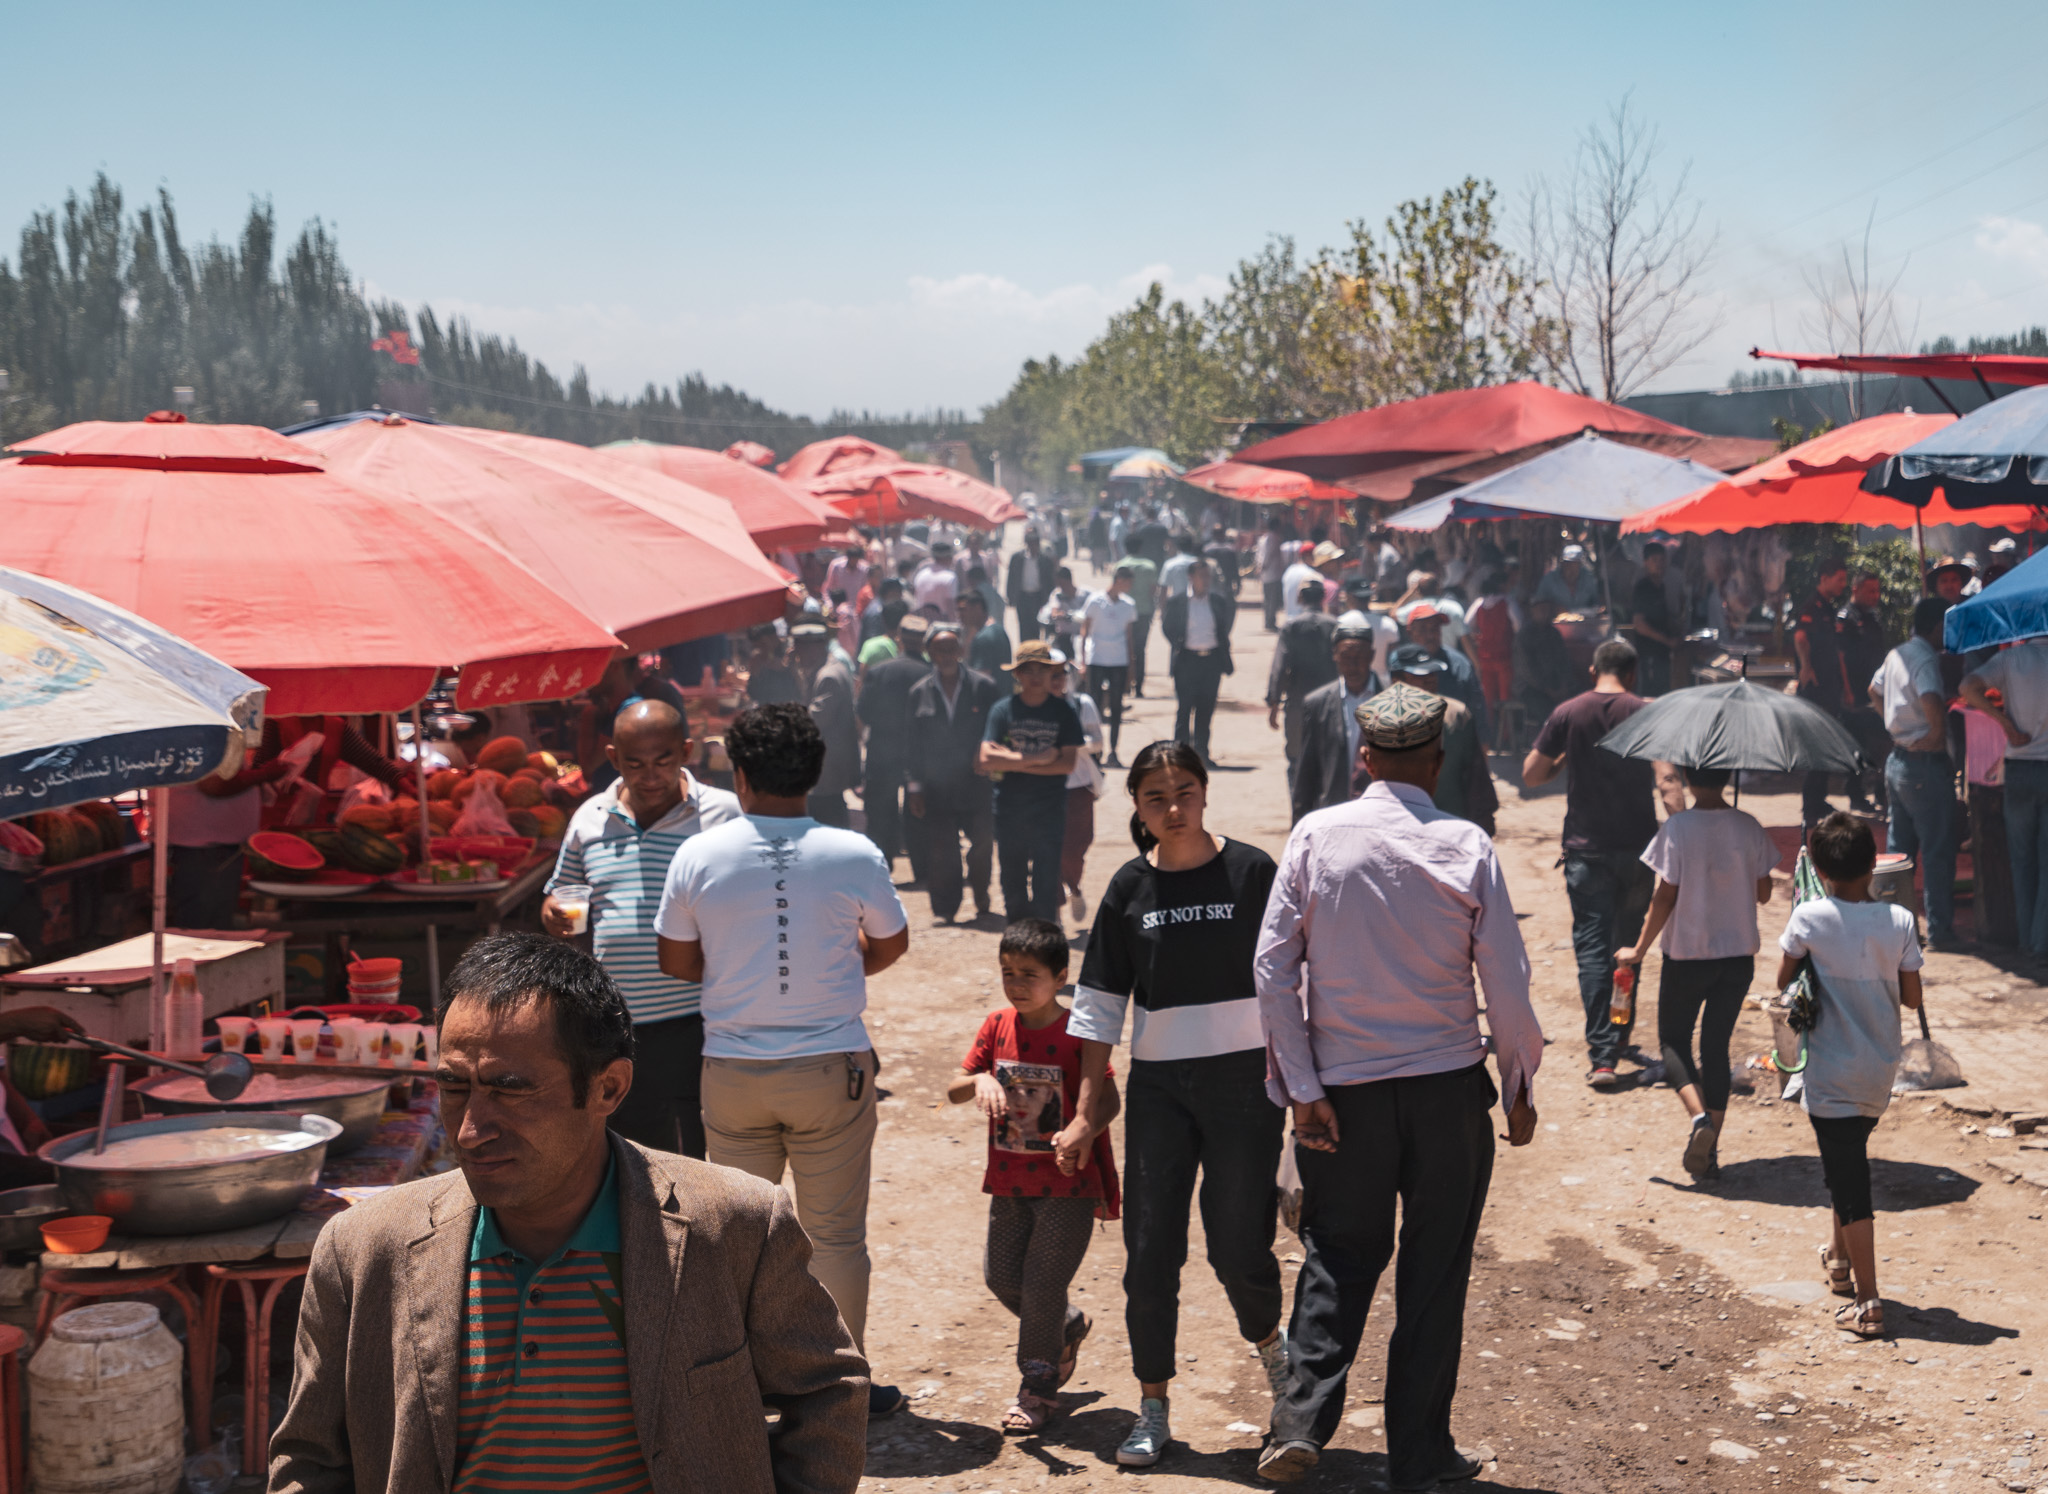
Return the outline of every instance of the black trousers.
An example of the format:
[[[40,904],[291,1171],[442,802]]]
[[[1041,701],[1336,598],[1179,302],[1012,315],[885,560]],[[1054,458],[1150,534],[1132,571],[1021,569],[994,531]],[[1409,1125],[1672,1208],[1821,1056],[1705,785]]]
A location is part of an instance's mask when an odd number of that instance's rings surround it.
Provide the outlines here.
[[[1153,626],[1155,614],[1154,610],[1145,609],[1138,611],[1132,640],[1132,651],[1130,669],[1130,684],[1133,691],[1141,697],[1146,672],[1145,656]]]
[[[935,917],[952,918],[961,907],[963,887],[961,841],[965,838],[965,885],[971,890],[978,910],[990,907],[994,835],[993,813],[986,793],[973,800],[942,799],[927,792],[922,823],[927,866],[925,877],[931,909]]]
[[[1878,1121],[1872,1116],[1829,1117],[1809,1116],[1821,1156],[1824,1178],[1837,1220],[1843,1226],[1875,1218],[1867,1143]]]
[[[1210,732],[1223,674],[1224,654],[1219,650],[1204,655],[1181,651],[1173,670],[1177,704],[1173,739],[1193,744],[1206,759],[1209,755]]]
[[[906,774],[902,762],[870,753],[865,766],[863,801],[867,835],[892,863],[898,855],[908,855],[913,879],[924,881],[927,873],[926,836],[923,821],[904,813],[903,802]]]
[[[174,928],[228,930],[236,927],[244,864],[243,845],[238,843],[201,846],[176,846],[170,847],[166,913],[167,926]]]
[[[1341,1137],[1335,1154],[1296,1147],[1304,1191],[1301,1233],[1305,1259],[1297,1281],[1290,1345],[1291,1381],[1272,1413],[1272,1438],[1326,1445],[1338,1427],[1349,1369],[1356,1355],[1381,1274],[1396,1250],[1396,1202],[1400,1213],[1395,1290],[1395,1325],[1389,1345],[1385,1413],[1390,1479],[1397,1485],[1423,1482],[1446,1468],[1456,1456],[1450,1430],[1472,1253],[1494,1163],[1491,1108],[1499,1097],[1482,1064],[1449,1073],[1328,1088]]]
[[[1005,918],[1009,923],[1028,916],[1058,922],[1062,897],[1061,862],[1064,842],[1066,801],[1064,788],[1054,779],[1059,794],[1026,808],[995,815],[995,835]]]
[[[610,1128],[628,1139],[654,1149],[704,1160],[706,1143],[701,1104],[701,1078],[705,1023],[699,1014],[635,1025],[634,1079],[628,1095],[607,1122]]]
[[[1745,955],[1717,959],[1685,960],[1667,958],[1662,962],[1658,994],[1658,1033],[1668,1082],[1674,1090],[1691,1083],[1699,1087],[1707,1110],[1726,1110],[1731,1089],[1730,1040],[1754,973],[1754,957]],[[1696,1022],[1699,1029],[1699,1060],[1693,1060],[1693,1035]]]
[[[1019,642],[1040,639],[1042,630],[1038,615],[1050,595],[1048,591],[1036,593],[1017,593],[1012,598],[1016,613]]]
[[[1196,1059],[1133,1062],[1127,1075],[1123,1218],[1127,1265],[1123,1280],[1134,1373],[1142,1383],[1166,1382],[1175,1372],[1180,1276],[1187,1257],[1190,1209],[1200,1171],[1199,1203],[1209,1262],[1224,1290],[1244,1339],[1261,1342],[1279,1326],[1283,1305],[1281,1270],[1272,1250],[1279,1206],[1276,1180],[1286,1114],[1266,1096],[1262,1048]]]
[[[1096,703],[1107,726],[1110,755],[1115,755],[1118,749],[1123,714],[1124,696],[1129,676],[1129,666],[1096,665],[1088,667],[1087,686]]]

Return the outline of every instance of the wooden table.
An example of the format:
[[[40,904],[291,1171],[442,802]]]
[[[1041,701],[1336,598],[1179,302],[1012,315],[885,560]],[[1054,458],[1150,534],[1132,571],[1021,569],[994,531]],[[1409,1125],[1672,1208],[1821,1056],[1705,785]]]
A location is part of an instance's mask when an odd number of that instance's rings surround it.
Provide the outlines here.
[[[444,927],[473,932],[496,932],[507,917],[538,892],[555,864],[552,854],[541,854],[500,885],[467,895],[453,892],[422,896],[385,885],[354,895],[316,898],[278,897],[278,911],[253,913],[251,921],[299,937],[321,936],[325,944],[324,975],[326,1001],[331,1005],[347,1002],[343,941],[347,936],[392,937],[424,932],[427,940],[430,998],[438,1005],[439,981],[437,930]]]

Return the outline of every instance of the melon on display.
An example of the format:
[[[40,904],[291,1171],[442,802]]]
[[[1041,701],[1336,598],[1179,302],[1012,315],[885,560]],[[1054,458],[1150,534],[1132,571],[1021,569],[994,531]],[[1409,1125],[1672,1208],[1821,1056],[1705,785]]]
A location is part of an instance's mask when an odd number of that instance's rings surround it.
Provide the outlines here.
[[[309,841],[295,834],[272,831],[251,836],[245,845],[253,876],[260,880],[298,881],[307,879],[326,865],[326,857]]]
[[[517,737],[505,736],[493,740],[480,750],[475,759],[477,769],[489,770],[505,775],[509,775],[528,765],[528,753],[524,743]]]

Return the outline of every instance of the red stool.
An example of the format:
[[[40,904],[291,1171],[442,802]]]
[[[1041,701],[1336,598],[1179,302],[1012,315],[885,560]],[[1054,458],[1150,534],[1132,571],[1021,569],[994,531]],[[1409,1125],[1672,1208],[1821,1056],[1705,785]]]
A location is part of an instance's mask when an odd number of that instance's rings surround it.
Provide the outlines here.
[[[28,1347],[28,1336],[18,1328],[0,1324],[0,1444],[4,1444],[4,1455],[0,1455],[0,1494],[26,1494],[25,1451],[22,1435],[23,1422],[20,1354]]]
[[[268,1465],[270,1349],[273,1309],[286,1284],[306,1276],[310,1259],[283,1261],[272,1259],[241,1264],[207,1264],[200,1329],[193,1334],[195,1440],[201,1447],[211,1445],[210,1421],[214,1357],[217,1351],[222,1300],[230,1283],[239,1287],[245,1316],[244,1379],[245,1410],[242,1473],[259,1475]],[[258,1282],[269,1282],[259,1306],[256,1289]]]
[[[182,1268],[176,1265],[142,1269],[46,1269],[42,1274],[35,1337],[38,1348],[47,1336],[56,1317],[92,1299],[137,1297],[152,1291],[162,1291],[177,1301],[186,1316],[188,1364],[195,1432],[203,1441],[204,1425],[198,1418],[202,1387],[202,1307],[181,1279]],[[210,1377],[211,1353],[205,1355],[206,1374]]]

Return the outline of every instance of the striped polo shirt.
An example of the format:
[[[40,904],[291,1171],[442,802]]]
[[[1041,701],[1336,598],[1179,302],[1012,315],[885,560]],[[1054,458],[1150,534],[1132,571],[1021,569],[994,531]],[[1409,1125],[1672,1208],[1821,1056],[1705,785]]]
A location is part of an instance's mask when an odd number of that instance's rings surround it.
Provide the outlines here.
[[[480,1209],[470,1251],[465,1328],[465,1357],[460,1389],[455,1494],[494,1494],[498,1491],[570,1490],[601,1494],[652,1490],[633,1419],[625,1341],[617,1171],[614,1160],[590,1209],[566,1245],[545,1262],[534,1263],[504,1242],[491,1209]]]
[[[577,809],[567,829],[547,891],[562,885],[588,885],[592,890],[591,915],[595,955],[621,990],[635,1024],[658,1022],[699,1013],[701,986],[669,977],[660,971],[654,918],[659,908],[668,869],[682,843],[701,831],[743,816],[736,795],[702,784],[686,773],[684,798],[653,827],[643,830],[619,798],[623,784],[616,780]]]

